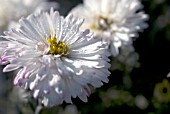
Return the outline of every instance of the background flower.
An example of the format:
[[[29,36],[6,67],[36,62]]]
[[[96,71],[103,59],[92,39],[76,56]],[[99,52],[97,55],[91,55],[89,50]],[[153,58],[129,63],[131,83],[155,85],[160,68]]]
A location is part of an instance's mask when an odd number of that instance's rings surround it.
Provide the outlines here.
[[[4,30],[7,30],[7,28],[14,27],[18,25],[17,23],[20,18],[24,16],[26,16],[32,13],[33,12],[39,12],[41,10],[49,10],[51,6],[52,7],[57,8],[60,6],[56,3],[58,2],[49,2],[46,0],[1,0],[0,3],[0,33],[1,35]]]
[[[119,47],[121,47],[125,45],[131,45],[133,42],[133,37],[137,37],[139,31],[143,31],[143,29],[147,28],[147,25],[145,21],[148,19],[148,15],[141,11],[142,7],[143,7],[139,0],[84,0],[84,4],[79,5],[72,9],[72,13],[80,17],[86,18],[85,23],[82,27],[82,29],[87,27],[94,31],[95,36],[104,40],[108,41],[110,44],[110,51],[115,57],[119,52]]]

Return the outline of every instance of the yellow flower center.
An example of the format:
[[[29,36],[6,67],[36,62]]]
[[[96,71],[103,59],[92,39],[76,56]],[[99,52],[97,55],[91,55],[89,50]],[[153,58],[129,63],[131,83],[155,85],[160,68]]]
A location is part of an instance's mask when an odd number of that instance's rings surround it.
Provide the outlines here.
[[[50,51],[49,49],[48,54],[54,54],[52,55],[62,54],[66,54],[68,52],[68,48],[66,44],[60,41],[58,41],[56,37],[52,38],[48,38],[47,41],[50,46]]]
[[[112,22],[110,22],[108,18],[100,16],[97,16],[96,19],[96,24],[90,26],[91,29],[94,30],[100,30],[104,31],[109,29]]]

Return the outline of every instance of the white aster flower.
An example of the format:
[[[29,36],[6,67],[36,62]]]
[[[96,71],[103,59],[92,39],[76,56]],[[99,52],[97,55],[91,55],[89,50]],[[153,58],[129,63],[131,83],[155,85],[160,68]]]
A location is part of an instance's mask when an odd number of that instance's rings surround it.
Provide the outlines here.
[[[41,10],[47,10],[51,8],[49,7],[53,7],[57,8],[58,6],[58,4],[54,2],[47,2],[47,0],[0,0],[0,33],[1,33],[8,28],[15,26],[17,26],[16,20],[17,22],[21,17],[26,16],[27,16],[33,12],[37,12]]]
[[[137,37],[137,32],[142,31],[145,27],[146,29],[147,25],[145,22],[148,18],[148,15],[147,15],[142,11],[141,10],[143,7],[139,0],[84,0],[84,4],[81,4],[76,7],[72,9],[71,13],[85,19],[85,22],[81,29],[88,28],[89,28],[94,31],[96,37],[98,37],[108,41],[110,43],[110,47],[112,55],[116,56],[118,54],[119,48],[120,47],[124,45],[131,45],[132,43],[132,37]]]
[[[87,30],[79,33],[79,27],[83,24],[83,19],[79,19],[74,17],[70,14],[64,19],[58,12],[51,10],[50,14],[46,12],[41,12],[38,14],[33,14],[25,18],[19,19],[20,27],[4,32],[5,36],[1,36],[9,41],[0,41],[0,52],[2,52],[0,59],[0,63],[3,64],[10,63],[2,71],[7,72],[21,68],[14,80],[14,84],[18,85],[30,90],[34,98],[40,99],[45,106],[52,106],[60,104],[64,101],[67,103],[72,103],[71,98],[78,97],[85,102],[87,101],[87,98],[90,94],[89,84],[95,87],[99,87],[103,85],[103,82],[109,82],[107,77],[111,74],[108,70],[110,66],[108,57],[109,53],[106,48],[107,46],[104,42],[99,39],[94,39],[92,34]]]

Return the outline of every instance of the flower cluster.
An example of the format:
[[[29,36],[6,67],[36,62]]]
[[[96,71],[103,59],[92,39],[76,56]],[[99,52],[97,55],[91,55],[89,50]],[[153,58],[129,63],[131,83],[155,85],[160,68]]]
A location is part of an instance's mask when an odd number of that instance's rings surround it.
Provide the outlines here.
[[[26,6],[27,8],[21,12],[17,12],[18,8],[10,7],[10,17],[0,14],[0,18],[5,18],[0,27],[8,25],[11,28],[2,35],[3,41],[0,41],[0,64],[5,65],[4,72],[19,70],[14,80],[14,84],[30,91],[31,94],[34,98],[39,100],[45,107],[51,107],[60,104],[64,102],[68,103],[72,103],[72,98],[79,97],[82,101],[87,102],[87,98],[91,93],[91,86],[95,88],[101,87],[104,83],[108,83],[109,80],[111,63],[109,58],[111,55],[115,56],[119,55],[119,48],[124,49],[129,46],[133,49],[132,43],[133,43],[132,37],[136,37],[138,34],[137,32],[141,31],[148,26],[145,22],[149,17],[141,10],[142,6],[139,0],[84,0],[84,4],[76,7],[65,17],[60,16],[59,12],[51,8],[50,12],[40,10],[37,12],[31,11],[37,9],[37,5],[41,1],[39,0],[33,5],[29,5],[32,1],[26,0],[22,1],[18,0],[12,0],[12,4],[21,4],[18,6]],[[20,17],[31,12],[33,13],[26,17],[21,18],[19,21],[18,26],[12,27],[10,23],[19,19]],[[2,2],[8,4],[9,0]],[[49,5],[42,8],[48,9]],[[17,13],[14,17],[12,16],[16,11]],[[128,51],[128,54],[135,51]],[[125,62],[121,58],[120,62]],[[129,65],[129,60],[125,64]],[[126,54],[123,59],[127,57]]]

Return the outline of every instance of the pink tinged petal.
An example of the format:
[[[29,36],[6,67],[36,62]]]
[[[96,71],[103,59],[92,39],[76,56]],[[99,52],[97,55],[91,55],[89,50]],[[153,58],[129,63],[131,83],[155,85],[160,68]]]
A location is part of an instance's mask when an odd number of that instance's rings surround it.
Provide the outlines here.
[[[24,78],[28,78],[30,76],[30,72],[26,72],[28,73],[25,73]]]
[[[21,67],[21,66],[14,64],[10,64],[6,66],[3,70],[3,72],[7,72],[15,70]]]
[[[16,77],[15,78],[13,83],[15,84],[13,85],[22,85],[22,81],[20,80],[24,79],[26,72],[26,68],[21,69],[19,72],[18,72]]]
[[[0,64],[5,64],[9,62],[7,57],[5,56],[1,56],[0,59]]]
[[[84,91],[87,96],[90,96],[91,92],[90,88],[87,86],[85,88],[84,86]]]

